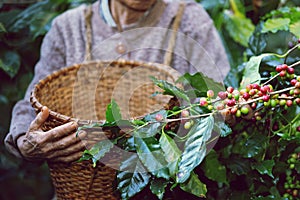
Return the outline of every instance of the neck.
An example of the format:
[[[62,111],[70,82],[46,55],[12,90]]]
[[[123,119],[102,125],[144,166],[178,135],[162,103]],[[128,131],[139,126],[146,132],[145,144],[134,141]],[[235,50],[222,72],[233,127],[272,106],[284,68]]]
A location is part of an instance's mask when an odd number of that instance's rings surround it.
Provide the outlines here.
[[[126,25],[131,24],[136,22],[143,16],[146,11],[147,10],[136,10],[129,7],[121,2],[117,0],[111,0],[110,3],[110,9],[113,17],[116,23],[118,23],[121,25]]]

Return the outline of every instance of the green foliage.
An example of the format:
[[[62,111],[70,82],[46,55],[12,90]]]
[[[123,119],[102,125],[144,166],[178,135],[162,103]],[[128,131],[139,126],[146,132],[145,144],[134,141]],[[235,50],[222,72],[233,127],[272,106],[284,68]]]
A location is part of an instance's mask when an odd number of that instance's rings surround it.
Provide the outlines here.
[[[179,170],[177,176],[177,182],[182,183],[186,181],[190,176],[190,174],[194,169],[196,167],[202,162],[206,153],[206,143],[210,137],[213,126],[214,120],[212,116],[208,116],[210,117],[203,118],[199,120],[197,118],[197,122],[195,124],[188,133],[188,138],[185,144],[184,150],[181,156],[181,160],[180,160],[178,168]]]
[[[136,194],[142,190],[149,183],[150,179],[150,177],[146,170],[140,162],[136,154],[132,154],[132,155],[123,162],[122,162],[120,167],[120,171],[117,176],[118,182],[119,182],[118,186],[118,190],[120,191],[122,199],[128,199]]]
[[[216,120],[214,126],[209,128],[220,133],[221,137],[214,149],[200,163],[192,156],[191,162],[200,164],[200,167],[196,167],[185,182],[181,183],[176,182],[182,152],[186,152],[188,130],[186,135],[178,136],[171,130],[165,130],[168,121],[154,123],[156,112],[144,118],[125,123],[133,126],[136,138],[128,138],[121,148],[131,151],[139,151],[142,157],[145,153],[153,158],[140,160],[138,154],[133,154],[122,162],[117,178],[118,182],[118,188],[123,199],[127,199],[137,194],[149,186],[151,191],[160,199],[167,197],[170,184],[196,196],[205,196],[209,199],[256,199],[293,199],[290,193],[286,196],[285,182],[293,184],[299,179],[300,164],[296,162],[292,170],[288,159],[289,155],[294,152],[298,153],[299,135],[296,130],[299,125],[299,107],[294,106],[283,113],[282,108],[271,109],[272,113],[262,117],[260,122],[247,122],[240,120],[232,129],[226,124]],[[213,19],[223,41],[231,66],[231,70],[224,84],[239,88],[253,82],[263,82],[274,76],[274,68],[279,64],[285,62],[290,65],[300,58],[299,51],[283,55],[287,50],[296,44],[300,34],[300,19],[299,4],[296,0],[286,1],[266,1],[259,7],[254,9],[250,0],[237,1],[215,0],[202,0],[201,3]],[[0,56],[0,107],[3,114],[0,118],[1,141],[8,131],[10,114],[13,104],[23,96],[27,85],[32,77],[34,65],[38,59],[41,41],[44,35],[50,29],[51,20],[61,12],[89,1],[77,1],[47,0],[24,6],[4,5],[0,15],[0,43],[1,47]],[[14,159],[5,150],[2,144],[1,151],[0,167],[3,174],[0,183],[1,188],[5,188],[0,195],[0,199],[50,199],[52,194],[47,170],[45,166],[39,167]],[[216,83],[216,87],[208,88],[215,84],[200,74],[190,75],[186,74],[184,78],[193,86],[192,90],[187,91],[159,80],[153,81],[164,90],[165,94],[174,95],[187,101],[193,96],[204,96],[209,88],[216,92],[224,89],[222,84]],[[108,152],[115,141],[106,141],[99,142],[92,150],[85,152],[85,159],[94,159],[94,163]],[[108,109],[107,126],[121,119],[116,103]],[[185,107],[168,111],[160,112],[166,120],[179,114]],[[277,85],[277,89],[287,88],[287,81],[283,82],[280,78],[275,78],[270,83]],[[207,109],[196,107],[192,108],[202,114],[210,113]],[[149,169],[154,169],[166,162],[166,166],[148,173]],[[265,56],[267,52],[282,55],[280,56]],[[278,122],[280,130],[272,129]],[[195,119],[196,125],[209,126],[204,123],[199,125]],[[96,128],[92,126],[83,128]],[[294,69],[299,72],[298,67]]]

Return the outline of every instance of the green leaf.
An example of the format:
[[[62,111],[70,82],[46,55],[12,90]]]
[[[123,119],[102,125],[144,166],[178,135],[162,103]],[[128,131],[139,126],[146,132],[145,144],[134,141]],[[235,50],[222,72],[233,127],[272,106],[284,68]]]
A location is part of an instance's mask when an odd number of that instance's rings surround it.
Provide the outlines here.
[[[165,189],[168,184],[168,180],[163,179],[159,178],[161,179],[155,179],[151,181],[150,189],[152,193],[156,195],[160,200],[163,199],[163,196],[165,192]]]
[[[300,38],[300,21],[296,22],[292,24],[290,24],[289,28],[291,33],[292,33],[298,38]]]
[[[141,191],[142,191],[142,189],[146,187],[149,182],[150,178],[150,176],[139,160],[136,154],[131,154],[131,156],[123,161],[120,166],[120,169],[117,175],[118,185],[118,187],[117,187],[121,194],[122,199],[128,199]]]
[[[166,161],[170,164],[168,164],[169,168],[170,176],[174,178],[176,178],[175,177],[177,170],[177,164],[179,159],[181,155],[181,151],[180,150],[173,139],[165,133],[163,132],[160,137],[159,142],[160,146],[164,153]]]
[[[288,31],[289,29],[289,27],[290,19],[286,18],[274,18],[272,19],[268,19],[265,23],[262,30],[262,33],[270,32],[275,33],[280,30]]]
[[[154,77],[151,77],[152,81],[159,87],[164,90],[164,92],[163,94],[174,96],[178,98],[182,99],[188,102],[190,101],[189,97],[185,94],[185,92],[176,86],[168,82],[163,80],[159,80]]]
[[[250,19],[247,18],[243,16],[233,15],[231,13],[227,12],[225,12],[225,14],[228,18],[228,20],[226,20],[225,27],[232,39],[236,42],[240,44],[245,47],[249,46],[248,45],[248,41],[253,32],[255,28]]]
[[[249,137],[241,139],[234,144],[232,152],[239,154],[246,158],[253,158],[256,156],[263,154],[263,153],[267,147],[268,142],[268,138],[264,135],[258,132],[255,132],[254,134]]]
[[[201,165],[206,177],[212,180],[220,183],[224,183],[228,184],[227,179],[225,166],[220,164],[217,153],[213,150],[211,150],[204,160],[202,165]]]
[[[12,78],[18,73],[20,66],[20,58],[19,54],[15,51],[11,51],[11,50],[6,49],[3,51],[4,50],[0,50],[0,69],[1,69],[5,72]]]
[[[196,120],[195,124],[190,130],[188,134],[189,136],[185,144],[184,150],[181,157],[181,161],[179,163],[178,168],[177,181],[178,183],[182,183],[186,181],[190,176],[190,175],[194,168],[198,166],[202,161],[204,158],[206,154],[206,144],[207,140],[211,137],[211,133],[213,128],[214,122],[214,118],[211,116],[207,117]]]
[[[216,82],[212,79],[206,76],[199,72],[196,73],[192,75],[188,73],[185,74],[178,79],[177,82],[182,83],[185,85],[185,88],[189,88],[192,87],[193,89],[189,91],[190,96],[194,96],[196,95],[198,97],[202,96],[206,96],[207,91],[209,90],[213,90],[216,95],[219,91],[223,91],[224,90],[224,86],[220,83]]]
[[[36,13],[32,20],[31,21],[29,28],[33,35],[33,39],[41,35],[45,35],[48,30],[50,29],[53,18],[57,16],[59,14],[55,12],[51,12],[45,11],[44,12]]]
[[[89,159],[91,158],[93,162],[93,167],[95,167],[98,160],[99,160],[104,157],[105,154],[110,151],[110,149],[115,145],[109,140],[102,140],[94,145],[90,150],[85,150],[83,155],[80,161]]]
[[[261,77],[259,71],[259,67],[261,62],[264,57],[269,56],[274,54],[267,53],[256,56],[252,56],[248,62],[247,62],[243,75],[242,80],[240,84],[240,88],[245,88],[247,84],[255,83],[259,84],[261,79]]]
[[[151,123],[147,125],[142,127],[143,128],[136,128],[138,129],[134,131],[134,136],[136,137],[143,138],[152,137],[156,135],[159,131],[161,126],[161,124],[157,122],[158,123]]]
[[[120,109],[118,105],[115,101],[116,100],[112,99],[110,104],[108,104],[106,111],[106,122],[109,123],[113,123],[118,121],[122,119],[121,112],[120,114]]]
[[[260,162],[262,163],[257,163],[252,165],[252,169],[256,169],[260,174],[266,174],[270,176],[271,178],[275,178],[274,177],[272,173],[272,170],[275,164],[274,160],[266,160],[264,161]]]
[[[231,134],[232,132],[232,130],[230,126],[223,121],[219,119],[220,120],[215,120],[214,127],[214,131],[215,131],[220,134],[221,137],[225,137]]]
[[[145,138],[141,138],[135,137],[134,139],[136,146],[138,156],[141,161],[146,167],[149,171],[151,173],[158,178],[163,178],[168,180],[169,178],[169,172],[167,167],[168,165],[163,152],[157,140],[153,137]]]
[[[231,155],[228,159],[227,167],[231,172],[236,174],[239,175],[247,174],[250,170],[250,162],[249,160],[244,158],[240,158],[236,156]]]
[[[205,184],[200,181],[197,175],[193,172],[192,172],[188,180],[183,183],[180,183],[180,188],[185,191],[190,193],[198,197],[205,197],[206,193],[207,193],[207,189]]]
[[[7,32],[6,28],[4,27],[3,23],[0,22],[0,33],[3,32]]]

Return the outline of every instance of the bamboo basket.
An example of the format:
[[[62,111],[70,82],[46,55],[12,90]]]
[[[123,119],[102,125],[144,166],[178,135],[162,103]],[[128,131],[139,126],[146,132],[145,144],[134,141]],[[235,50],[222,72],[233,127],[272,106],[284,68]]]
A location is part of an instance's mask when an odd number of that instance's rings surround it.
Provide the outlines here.
[[[48,76],[35,85],[30,98],[31,103],[36,112],[39,112],[43,106],[47,106],[51,113],[41,129],[47,131],[53,128],[71,121],[76,121],[80,126],[97,122],[100,123],[104,122],[106,108],[112,98],[116,101],[120,108],[123,118],[130,119],[142,116],[161,108],[167,104],[171,97],[164,95],[159,95],[154,98],[150,96],[160,89],[150,81],[149,76],[153,76],[159,79],[174,82],[179,76],[178,72],[165,65],[154,63],[148,63],[133,61],[119,60],[117,61],[95,61],[79,64],[64,68]],[[118,154],[111,154],[105,158],[105,164],[99,163],[94,169],[91,162],[55,163],[47,160],[55,190],[58,199],[118,199],[114,183],[117,169],[118,169]],[[112,138],[116,136],[112,130],[97,130],[88,132],[87,140],[89,145],[105,138]]]

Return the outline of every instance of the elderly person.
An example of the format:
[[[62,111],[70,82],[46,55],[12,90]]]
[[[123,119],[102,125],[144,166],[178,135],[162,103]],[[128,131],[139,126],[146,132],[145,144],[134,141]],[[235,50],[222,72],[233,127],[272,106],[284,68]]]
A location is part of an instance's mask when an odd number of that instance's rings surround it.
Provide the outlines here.
[[[50,30],[45,37],[41,49],[41,57],[35,68],[35,75],[26,93],[25,98],[17,103],[13,110],[10,131],[5,140],[5,144],[8,150],[16,156],[31,161],[41,161],[47,159],[59,162],[71,162],[79,159],[85,144],[75,135],[74,131],[77,127],[77,123],[71,122],[63,125],[46,132],[41,131],[41,127],[49,115],[49,111],[46,107],[36,116],[29,102],[30,93],[36,83],[47,75],[63,67],[83,62],[87,59],[95,59],[120,58],[153,62],[163,63],[166,50],[171,32],[164,31],[174,28],[175,18],[180,15],[176,30],[178,32],[174,47],[179,53],[174,53],[172,60],[169,62],[170,66],[182,73],[200,71],[207,73],[215,74],[215,69],[220,69],[220,74],[226,75],[229,70],[228,60],[220,39],[211,19],[205,11],[199,4],[192,2],[181,3],[176,1],[154,0],[99,0],[89,6],[84,5],[66,12],[54,19]],[[150,27],[161,28],[165,38],[159,40],[143,39],[156,33],[146,31]],[[201,47],[202,53],[196,50],[197,45]],[[160,46],[152,48],[155,41]],[[208,57],[212,65],[208,64]],[[197,62],[197,66],[190,64]],[[188,37],[191,42],[186,42]],[[218,67],[212,68],[213,65]],[[146,48],[139,48],[145,46]]]

